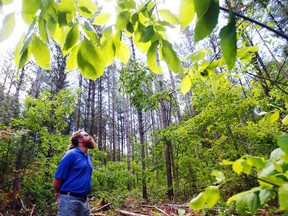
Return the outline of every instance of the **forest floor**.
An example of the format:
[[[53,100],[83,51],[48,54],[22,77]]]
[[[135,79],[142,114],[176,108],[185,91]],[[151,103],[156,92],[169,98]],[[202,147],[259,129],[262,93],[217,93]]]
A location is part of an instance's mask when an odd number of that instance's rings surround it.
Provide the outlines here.
[[[189,203],[181,204],[175,204],[163,203],[159,205],[154,205],[142,204],[136,201],[136,202],[131,203],[126,206],[119,209],[113,208],[113,203],[103,203],[98,207],[94,207],[90,206],[91,208],[91,216],[207,216],[222,215],[229,216],[233,215],[234,216],[240,216],[240,214],[236,213],[235,210],[230,209],[223,212],[223,209],[213,208],[209,210],[203,211],[196,211],[189,208]],[[264,209],[259,209],[255,215],[256,216],[279,216],[283,214],[277,213],[271,209],[270,210]]]

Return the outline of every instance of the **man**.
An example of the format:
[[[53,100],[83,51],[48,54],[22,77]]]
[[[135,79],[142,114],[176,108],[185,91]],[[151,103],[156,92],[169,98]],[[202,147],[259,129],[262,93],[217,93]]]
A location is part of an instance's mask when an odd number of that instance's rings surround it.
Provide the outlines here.
[[[67,151],[58,165],[53,181],[53,186],[55,194],[55,198],[58,204],[58,216],[90,216],[90,210],[88,201],[86,196],[90,193],[91,185],[91,177],[93,168],[92,166],[91,159],[87,151],[89,149],[94,149],[96,146],[94,139],[90,136],[83,130],[79,130],[72,135],[71,140],[70,150]]]

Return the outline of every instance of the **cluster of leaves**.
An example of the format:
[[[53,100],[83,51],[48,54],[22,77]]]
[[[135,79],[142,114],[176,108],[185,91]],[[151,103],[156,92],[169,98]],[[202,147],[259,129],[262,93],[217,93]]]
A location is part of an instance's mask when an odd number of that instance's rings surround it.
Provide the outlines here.
[[[12,204],[9,201],[15,202],[15,193],[19,192],[18,196],[31,202],[36,204],[38,208],[44,211],[51,211],[55,206],[53,208],[53,192],[51,186],[52,180],[57,164],[66,150],[67,145],[69,144],[68,137],[65,133],[68,124],[67,117],[72,114],[75,101],[75,97],[70,90],[62,90],[56,95],[52,96],[49,92],[45,92],[36,99],[29,97],[26,98],[23,114],[19,119],[13,119],[11,124],[12,130],[1,133],[1,161],[1,187],[3,191],[0,201],[2,209]],[[18,177],[21,190],[17,191],[13,191],[13,180]],[[15,172],[15,166],[18,169]]]
[[[78,68],[84,76],[91,79],[95,79],[101,76],[104,72],[104,68],[112,63],[115,57],[126,63],[130,58],[130,54],[128,46],[121,39],[124,32],[128,37],[133,36],[134,42],[139,49],[147,54],[147,62],[150,69],[156,73],[162,73],[162,69],[157,62],[157,53],[160,52],[160,59],[166,62],[170,70],[183,75],[186,73],[181,66],[181,62],[166,35],[166,31],[167,27],[173,27],[180,24],[183,31],[193,20],[196,14],[195,37],[195,42],[199,41],[210,35],[218,23],[219,9],[219,0],[213,0],[198,1],[194,0],[182,0],[180,4],[179,13],[179,18],[170,11],[166,9],[162,9],[156,12],[160,17],[155,15],[156,6],[154,2],[150,1],[137,5],[135,0],[117,0],[116,15],[116,24],[107,27],[105,24],[109,21],[111,15],[106,13],[98,13],[98,8],[92,0],[62,0],[60,4],[54,1],[28,0],[22,0],[22,18],[30,27],[25,37],[21,39],[17,47],[15,58],[18,69],[21,68],[27,63],[32,53],[36,62],[44,69],[50,69],[50,55],[49,50],[46,44],[52,39],[57,42],[60,46],[64,56],[68,56],[66,72]],[[234,66],[236,55],[236,33],[235,20],[231,6],[231,11],[229,20],[227,25],[221,29],[220,35],[221,41],[220,45],[222,49],[225,61],[230,69]],[[15,23],[14,12],[7,15],[3,21],[3,26],[1,30],[1,41],[5,40],[12,34]],[[101,33],[100,39],[93,25],[105,25]],[[0,1],[5,5],[13,2],[13,0]],[[39,31],[37,33],[33,32],[35,28]],[[83,33],[83,37],[79,36]]]
[[[235,161],[224,160],[221,164],[231,166],[234,172],[238,174],[253,175],[260,185],[251,189],[237,194],[231,197],[227,201],[227,206],[234,201],[236,201],[236,207],[241,214],[241,215],[245,215],[249,213],[255,214],[260,207],[264,206],[271,200],[277,197],[280,211],[284,211],[287,215],[288,207],[287,197],[288,185],[288,142],[288,135],[284,133],[278,137],[277,143],[279,147],[272,151],[268,160],[263,157],[247,155],[243,156]],[[205,191],[201,193],[190,201],[190,207],[194,209],[200,209],[207,205],[210,209],[217,203],[220,198],[220,190],[221,184],[227,183],[223,173],[214,171],[212,174],[216,176],[218,186],[208,186]],[[278,120],[279,118],[279,111],[276,111],[266,114],[264,118],[261,120],[260,124],[265,124],[269,125]],[[285,126],[288,122],[286,116],[282,121]]]

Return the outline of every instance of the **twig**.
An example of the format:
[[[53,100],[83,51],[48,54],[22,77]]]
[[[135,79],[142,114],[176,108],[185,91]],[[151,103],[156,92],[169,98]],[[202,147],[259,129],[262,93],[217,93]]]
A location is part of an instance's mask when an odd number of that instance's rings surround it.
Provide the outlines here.
[[[115,210],[118,212],[122,214],[122,215],[129,216],[148,216],[146,215],[140,214],[126,211],[122,210]]]
[[[283,38],[287,40],[288,40],[288,36],[266,25],[255,20],[250,18],[238,13],[233,11],[233,13],[237,16],[249,21],[256,24],[257,25],[258,25],[271,31]],[[219,8],[224,11],[229,13],[229,10],[225,8],[221,7]]]
[[[103,206],[99,208],[95,209],[91,209],[91,212],[97,212],[101,210],[110,205],[111,205],[111,203],[107,203],[109,204],[106,204]]]
[[[34,204],[31,211],[30,216],[33,216],[34,208],[35,208],[35,204]]]
[[[141,207],[152,208],[153,208],[167,216],[170,216],[166,213],[161,209],[156,206],[145,205],[141,205]]]
[[[20,201],[22,205],[22,207],[26,210],[27,210],[25,205],[22,199],[20,197]]]

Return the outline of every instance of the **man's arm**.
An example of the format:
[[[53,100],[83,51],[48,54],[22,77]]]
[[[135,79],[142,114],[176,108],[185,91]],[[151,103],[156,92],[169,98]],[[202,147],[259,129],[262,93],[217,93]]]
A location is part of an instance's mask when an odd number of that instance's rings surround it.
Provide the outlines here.
[[[61,179],[54,178],[53,180],[53,184],[55,199],[57,201],[60,191],[60,188],[63,182],[63,180]]]

